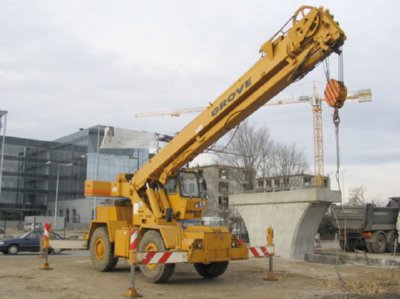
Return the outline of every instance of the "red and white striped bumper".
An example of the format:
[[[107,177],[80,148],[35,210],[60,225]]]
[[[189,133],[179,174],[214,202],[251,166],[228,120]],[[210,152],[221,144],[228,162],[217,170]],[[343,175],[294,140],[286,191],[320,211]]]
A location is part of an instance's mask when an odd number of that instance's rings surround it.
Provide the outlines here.
[[[163,252],[138,252],[136,257],[138,264],[146,265],[153,264],[184,263],[188,262],[188,252],[184,251],[167,251]],[[273,246],[262,246],[258,247],[248,247],[249,253],[249,258],[260,258],[272,256],[274,255],[274,250]]]

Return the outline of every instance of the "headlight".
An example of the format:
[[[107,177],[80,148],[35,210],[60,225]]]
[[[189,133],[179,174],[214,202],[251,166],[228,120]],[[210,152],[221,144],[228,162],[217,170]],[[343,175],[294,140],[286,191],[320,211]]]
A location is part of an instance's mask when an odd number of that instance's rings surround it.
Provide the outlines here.
[[[201,202],[199,203],[195,203],[194,207],[195,205],[195,208],[204,208],[205,206],[205,202]]]
[[[0,245],[4,245],[4,242],[0,241]]]
[[[203,246],[201,241],[199,240],[195,242],[194,245],[195,249],[202,249]]]

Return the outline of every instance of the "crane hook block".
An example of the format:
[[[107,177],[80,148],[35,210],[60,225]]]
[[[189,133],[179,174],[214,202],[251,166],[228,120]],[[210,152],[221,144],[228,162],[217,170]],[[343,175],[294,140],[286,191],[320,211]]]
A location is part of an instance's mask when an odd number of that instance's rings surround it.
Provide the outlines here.
[[[347,96],[347,89],[345,85],[342,81],[338,81],[333,79],[331,79],[327,84],[324,94],[325,95],[325,99],[329,106],[336,108],[341,108],[344,104],[345,100]]]

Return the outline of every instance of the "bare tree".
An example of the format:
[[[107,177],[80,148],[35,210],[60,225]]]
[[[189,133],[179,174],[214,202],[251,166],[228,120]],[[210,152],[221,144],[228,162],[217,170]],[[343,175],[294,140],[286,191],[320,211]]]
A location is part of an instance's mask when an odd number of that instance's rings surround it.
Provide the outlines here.
[[[387,203],[387,199],[379,198],[380,197],[375,197],[371,199],[371,203],[376,206],[379,207],[385,207]]]
[[[304,173],[307,168],[308,170],[308,165],[303,151],[298,149],[295,143],[289,145],[279,144],[279,143],[274,146],[272,162],[271,169],[271,175],[282,178],[283,188],[288,189],[295,186],[300,183],[295,180],[291,179],[292,176]]]
[[[222,158],[223,162],[234,167],[242,169],[242,172],[234,178],[238,182],[242,185],[245,190],[254,190],[257,175],[271,155],[273,146],[268,129],[265,127],[255,127],[246,120],[235,130],[230,132],[228,136],[230,140],[230,142],[227,147],[227,151],[231,154],[223,154],[219,156]]]
[[[299,174],[304,173],[308,167],[303,150],[298,149],[296,144],[286,145],[275,143],[271,140],[269,130],[265,126],[261,127],[256,127],[245,120],[235,131],[233,131],[229,134],[230,142],[227,148],[230,154],[224,154],[220,156],[225,163],[241,169],[240,176],[233,178],[242,185],[245,190],[254,190],[257,177],[262,179],[263,183],[267,177],[275,176],[280,178],[283,182],[282,188],[289,189],[299,183],[289,177]],[[259,186],[260,191],[265,191],[265,183]]]
[[[364,195],[366,191],[366,188],[363,186],[357,186],[359,187],[354,187],[354,188],[349,190],[349,204],[352,205],[361,205],[365,204],[365,197]]]

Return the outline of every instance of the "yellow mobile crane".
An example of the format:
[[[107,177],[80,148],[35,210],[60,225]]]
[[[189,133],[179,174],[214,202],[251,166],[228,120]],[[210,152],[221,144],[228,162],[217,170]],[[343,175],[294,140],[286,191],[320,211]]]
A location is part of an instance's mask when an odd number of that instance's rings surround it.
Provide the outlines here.
[[[327,9],[304,6],[297,10],[287,24],[291,22],[287,31],[282,28],[270,39],[261,46],[261,58],[242,76],[177,135],[159,152],[137,171],[132,174],[119,174],[115,182],[93,181],[85,181],[85,196],[101,196],[130,199],[125,201],[114,199],[110,205],[97,207],[96,219],[91,222],[87,236],[90,246],[92,263],[95,269],[102,271],[111,271],[119,258],[129,258],[129,230],[134,227],[139,233],[139,251],[179,251],[187,253],[187,262],[192,263],[199,274],[207,278],[214,278],[224,273],[230,260],[248,259],[248,249],[233,236],[226,227],[214,226],[190,226],[183,229],[182,220],[201,220],[207,205],[207,200],[204,195],[205,184],[196,172],[184,171],[182,167],[202,152],[286,87],[304,76],[328,56],[334,52],[339,54],[346,38],[344,33]],[[174,271],[175,264],[140,265],[143,275],[154,282],[166,282]],[[344,84],[335,82],[339,89],[332,105],[339,109],[342,105],[346,94]]]

